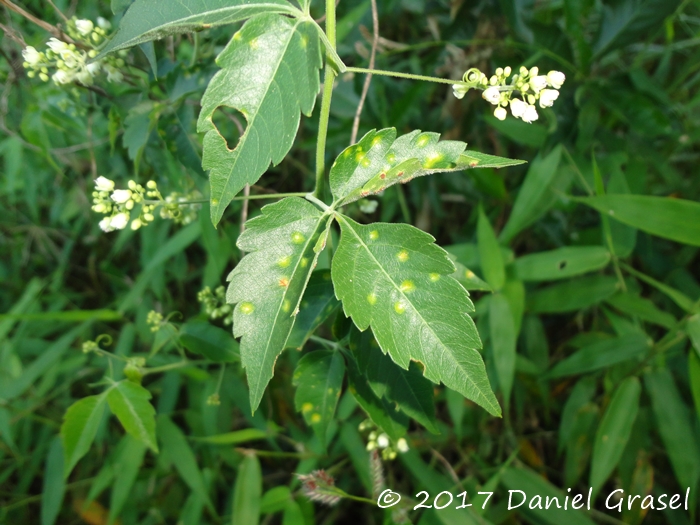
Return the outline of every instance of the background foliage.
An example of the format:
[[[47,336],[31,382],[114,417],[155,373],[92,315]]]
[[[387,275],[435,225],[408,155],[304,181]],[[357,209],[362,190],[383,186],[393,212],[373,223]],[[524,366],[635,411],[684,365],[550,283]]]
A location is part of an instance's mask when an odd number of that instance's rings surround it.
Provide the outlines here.
[[[259,215],[259,201],[234,201],[215,230],[206,204],[195,221],[182,227],[161,219],[137,232],[101,233],[89,201],[95,178],[155,180],[164,191],[209,193],[196,126],[201,95],[218,68],[213,62],[234,31],[225,25],[132,48],[123,82],[86,88],[57,86],[26,78],[20,53],[24,44],[42,47],[48,35],[41,28],[3,7],[0,118],[3,177],[0,183],[0,516],[6,523],[275,523],[389,523],[402,517],[347,498],[332,507],[310,503],[297,476],[323,467],[345,493],[373,499],[382,483],[410,498],[421,490],[475,493],[482,485],[497,493],[485,510],[407,512],[412,523],[560,523],[573,518],[552,512],[506,511],[507,489],[543,494],[624,489],[627,495],[697,491],[700,474],[700,355],[699,211],[700,184],[696,169],[700,128],[698,82],[700,10],[691,1],[535,1],[380,1],[377,68],[458,79],[467,69],[526,65],[561,70],[568,76],[558,103],[533,124],[495,119],[477,93],[455,100],[449,86],[374,76],[359,131],[395,126],[400,135],[417,128],[442,133],[442,138],[469,142],[470,149],[529,161],[526,165],[423,177],[385,191],[374,213],[351,203],[346,212],[357,221],[408,222],[433,235],[454,257],[473,299],[489,377],[505,413],[499,420],[451,390],[423,383],[416,369],[392,382],[371,373],[388,366],[359,332],[350,336],[360,350],[345,368],[332,343],[350,328],[319,271],[307,297],[323,320],[318,339],[295,331],[281,357],[258,410],[252,415],[238,351],[222,315],[212,320],[196,297],[205,286],[216,289],[243,255],[235,245],[243,218]],[[318,104],[314,116],[303,119],[291,153],[252,187],[253,193],[310,191]],[[338,53],[348,65],[366,66],[371,38],[370,2],[338,3]],[[331,108],[327,165],[347,146],[364,76],[340,75]],[[95,2],[24,2],[25,9],[51,24],[63,23],[63,15],[117,20],[129,1]],[[575,523],[607,522],[691,524],[696,518],[695,502],[692,510],[581,514]],[[367,450],[366,412],[395,440],[405,434],[411,450],[380,466]],[[86,417],[96,440],[91,448],[77,442],[74,462],[66,466],[59,430],[67,408],[82,399],[65,417]],[[102,376],[120,381],[131,356],[149,356],[142,392],[120,382],[103,395]],[[217,110],[212,119],[231,145],[242,131],[239,113]],[[117,358],[80,351],[81,343],[108,334],[102,346]],[[314,391],[314,377],[327,381],[339,405]],[[314,421],[304,410],[305,398],[324,407],[322,422]],[[151,309],[168,316],[155,333],[146,319]],[[327,273],[329,262],[322,255],[317,268]]]

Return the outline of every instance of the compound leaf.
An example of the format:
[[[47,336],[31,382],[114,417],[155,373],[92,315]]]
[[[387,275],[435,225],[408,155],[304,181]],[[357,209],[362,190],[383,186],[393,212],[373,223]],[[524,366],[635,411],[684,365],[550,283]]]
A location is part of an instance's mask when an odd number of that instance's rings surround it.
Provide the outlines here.
[[[284,348],[293,327],[301,299],[316,261],[314,246],[328,216],[321,213],[315,206],[301,198],[288,198],[262,208],[262,214],[248,222],[246,230],[238,239],[237,246],[247,254],[230,274],[227,301],[231,304],[237,304],[234,310],[234,337],[241,337],[240,349],[242,364],[246,370],[250,392],[251,410],[255,410],[272,375],[275,361]]]
[[[378,131],[374,130],[370,131],[357,143],[345,149],[337,158],[330,171],[330,185],[335,200],[342,204],[350,203],[368,195],[379,193],[388,187],[400,182],[405,183],[416,177],[445,172],[458,171],[478,167],[500,167],[518,164],[522,162],[473,152],[463,153],[466,147],[464,142],[447,140],[439,141],[440,134],[416,130],[396,138],[396,128],[387,128]]]
[[[216,62],[222,69],[212,79],[202,99],[202,107],[197,126],[199,132],[206,132],[203,144],[202,168],[210,170],[211,202],[211,220],[216,225],[229,203],[244,186],[256,182],[272,163],[277,165],[290,150],[300,122],[300,112],[310,116],[320,86],[319,69],[322,64],[318,33],[312,22],[288,18],[275,14],[261,14],[247,21],[217,58]],[[226,140],[213,123],[214,112],[221,106],[240,111],[248,123],[235,149],[229,149]]]
[[[313,430],[321,444],[325,447],[327,428],[333,417],[340,394],[345,371],[345,361],[340,353],[323,350],[308,353],[299,361],[294,374],[294,384],[297,388],[295,395],[295,407],[303,416],[305,421]]]
[[[155,430],[155,410],[149,401],[151,397],[150,392],[141,386],[129,380],[123,380],[114,384],[107,393],[107,399],[110,409],[119,420],[127,433],[151,448],[154,452],[158,452]]]
[[[136,0],[124,14],[118,31],[102,51],[102,55],[149,41],[177,33],[199,30],[216,25],[231,24],[261,13],[283,13],[294,14],[299,12],[285,0],[157,0]]]
[[[77,463],[88,451],[95,437],[107,403],[107,392],[97,395],[89,396],[79,400],[69,407],[65,414],[60,433],[63,441],[65,476],[67,477]]]
[[[332,276],[337,296],[343,303],[344,311],[361,331],[371,328],[383,352],[388,353],[399,366],[407,370],[411,361],[418,361],[424,368],[424,375],[433,382],[441,382],[479,404],[494,415],[500,415],[500,408],[490,386],[479,350],[481,343],[476,327],[468,313],[475,311],[467,291],[450,276],[456,269],[445,251],[433,243],[433,237],[409,225],[401,224],[383,224],[361,225],[344,216],[339,216],[341,239],[332,263]]]

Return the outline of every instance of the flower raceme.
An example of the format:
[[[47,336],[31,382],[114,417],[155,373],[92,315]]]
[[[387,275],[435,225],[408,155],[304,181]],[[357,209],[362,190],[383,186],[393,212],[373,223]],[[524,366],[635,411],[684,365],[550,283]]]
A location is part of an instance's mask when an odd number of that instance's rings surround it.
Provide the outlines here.
[[[507,108],[509,107],[513,116],[529,123],[537,120],[539,116],[536,107],[538,101],[541,108],[551,107],[559,96],[559,91],[565,80],[565,75],[558,71],[551,71],[544,75],[540,75],[537,67],[529,68],[521,67],[518,72],[511,77],[512,69],[508,67],[497,69],[494,75],[489,78],[479,70],[475,68],[469,70],[464,74],[462,83],[453,85],[454,95],[460,99],[471,89],[483,89],[482,98],[496,107],[493,115],[500,120],[504,120],[507,116]],[[515,97],[516,93],[520,98]]]
[[[101,175],[95,181],[95,189],[92,194],[93,200],[92,211],[106,215],[99,223],[100,228],[106,232],[125,229],[129,223],[132,230],[136,230],[151,223],[155,219],[153,212],[156,207],[160,207],[160,216],[164,219],[171,219],[180,224],[188,224],[194,220],[201,204],[188,202],[202,197],[197,190],[185,195],[173,192],[164,199],[159,190],[155,181],[147,181],[146,188],[132,180],[128,181],[127,189],[115,189],[115,182]],[[138,216],[132,220],[131,215],[137,205],[140,205]]]

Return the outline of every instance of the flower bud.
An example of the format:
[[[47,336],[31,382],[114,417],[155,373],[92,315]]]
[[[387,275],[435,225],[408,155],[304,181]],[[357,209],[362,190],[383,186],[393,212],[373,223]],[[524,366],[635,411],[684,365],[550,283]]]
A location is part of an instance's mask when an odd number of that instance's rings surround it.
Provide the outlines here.
[[[503,107],[500,106],[496,108],[494,112],[494,116],[499,120],[505,120],[505,119],[507,115],[507,110]]]
[[[84,19],[80,19],[75,21],[75,25],[77,30],[79,31],[81,35],[86,36],[93,31],[94,25],[92,21]]]
[[[150,179],[147,183],[147,187],[150,189],[154,189],[157,187],[157,183],[155,181],[151,180]]]
[[[403,453],[408,452],[409,448],[408,444],[405,438],[400,438],[397,442],[396,447],[399,452]]]
[[[551,107],[559,95],[559,91],[552,89],[544,89],[540,94],[539,103],[542,108]]]
[[[387,435],[383,433],[379,435],[377,439],[377,443],[378,447],[383,449],[388,447],[391,444]]]
[[[547,87],[547,77],[543,75],[539,75],[541,76],[536,76],[530,80],[530,85],[534,91],[538,92],[542,90]]]
[[[129,214],[125,213],[126,212],[122,212],[117,214],[110,219],[109,226],[113,229],[120,230],[125,228],[129,220]]]
[[[527,106],[521,118],[525,122],[530,123],[538,119],[538,114],[535,107],[532,105],[527,105]]]
[[[112,193],[111,198],[115,203],[121,204],[125,203],[131,199],[132,193],[130,190],[116,190]]]
[[[514,117],[518,118],[522,117],[522,116],[527,108],[527,104],[519,99],[511,99],[510,104],[511,112]]]

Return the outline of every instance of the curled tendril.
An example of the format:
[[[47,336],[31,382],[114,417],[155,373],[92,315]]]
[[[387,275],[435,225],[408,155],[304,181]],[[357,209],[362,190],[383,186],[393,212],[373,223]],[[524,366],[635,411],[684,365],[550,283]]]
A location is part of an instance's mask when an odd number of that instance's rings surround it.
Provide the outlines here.
[[[184,319],[184,318],[181,312],[177,311],[173,311],[168,314],[165,318],[163,322],[163,323],[167,323],[171,321],[169,320],[177,315],[180,320]]]
[[[95,340],[94,339],[95,344],[99,346],[102,342],[104,346],[111,346],[113,342],[113,338],[108,334],[99,334]]]

